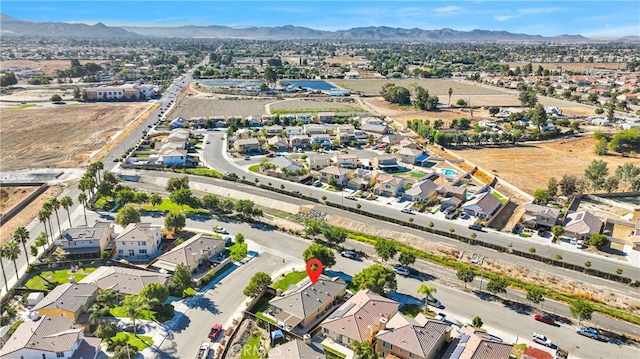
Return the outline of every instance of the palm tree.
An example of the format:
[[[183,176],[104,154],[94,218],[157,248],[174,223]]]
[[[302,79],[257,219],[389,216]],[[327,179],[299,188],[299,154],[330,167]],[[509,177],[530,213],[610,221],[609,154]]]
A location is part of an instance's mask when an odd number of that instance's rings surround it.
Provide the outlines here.
[[[4,267],[3,260],[5,257],[5,248],[4,246],[0,246],[0,267],[1,267],[5,285],[6,291],[9,292],[8,284],[6,274]]]
[[[104,304],[100,303],[95,303],[89,308],[88,312],[90,313],[89,319],[90,323],[94,323],[101,318],[105,316],[109,313],[109,306],[105,306]]]
[[[135,320],[140,318],[143,312],[150,310],[149,299],[143,296],[129,295],[124,300],[122,304],[128,317],[132,320],[135,336],[137,337],[136,325],[135,324]]]
[[[78,188],[84,193],[86,193],[86,191],[89,187],[87,181],[86,176],[83,176],[78,182]]]
[[[52,210],[56,212],[55,213],[59,230],[60,234],[62,232],[59,218],[58,211],[61,207],[60,203],[56,197],[52,197],[49,201],[51,205]]]
[[[100,171],[104,169],[104,165],[103,162],[99,161],[94,163],[96,164],[95,165],[96,171],[98,175],[98,181],[100,181]]]
[[[50,215],[48,211],[44,208],[41,208],[37,216],[41,223],[42,223],[45,230],[45,235],[47,235],[47,244],[48,242],[48,236],[46,222]]]
[[[448,107],[450,107],[451,95],[452,97],[453,90],[454,89],[450,88],[448,90],[448,96],[449,98],[448,103]]]
[[[4,250],[2,254],[3,257],[12,261],[13,261],[14,266],[16,274],[16,278],[19,279],[19,277],[17,265],[16,261],[18,258],[20,254],[21,250],[17,242],[13,241],[9,241],[11,242],[6,243],[4,247]]]
[[[36,245],[41,245],[43,248],[43,252],[46,252],[46,246],[44,245],[48,244],[48,237],[46,231],[44,232],[42,232],[36,237],[35,242]]]
[[[428,286],[424,284],[421,284],[419,288],[417,290],[418,293],[426,295],[425,296],[425,302],[429,302],[428,301],[429,298],[433,298],[433,293],[434,293],[438,292],[436,288],[432,286]],[[424,310],[427,310],[428,307],[425,304]]]
[[[54,235],[51,222],[52,222],[51,217],[53,213],[53,204],[49,201],[43,203],[43,208],[47,211],[48,215],[48,218],[50,233],[53,241],[54,238]]]
[[[72,205],[73,207],[73,202],[72,198],[68,196],[64,196],[60,201],[60,205],[67,211],[69,222],[69,226],[71,227],[72,225],[69,209]]]
[[[80,192],[78,196],[78,200],[83,206],[85,222],[85,225],[88,225],[86,210],[87,195],[83,192]]]
[[[27,263],[27,265],[29,265],[28,254],[28,252],[26,248],[26,243],[29,238],[30,238],[30,234],[25,227],[21,226],[14,231],[13,236],[14,241],[15,241],[22,244],[24,250],[25,256]]]

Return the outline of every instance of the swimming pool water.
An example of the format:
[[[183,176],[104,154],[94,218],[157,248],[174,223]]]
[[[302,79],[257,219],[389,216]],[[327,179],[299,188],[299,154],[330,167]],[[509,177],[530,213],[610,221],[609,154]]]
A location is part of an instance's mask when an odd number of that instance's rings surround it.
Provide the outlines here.
[[[310,88],[316,90],[327,91],[333,89],[338,89],[326,81],[320,80],[283,80],[282,82],[283,86],[286,83],[304,88]]]
[[[200,82],[201,85],[213,87],[218,86],[240,86],[244,87],[255,86],[260,86],[263,82],[255,81],[233,80],[205,80]]]
[[[456,174],[457,173],[453,170],[449,169],[445,169],[444,171],[443,169],[443,173],[447,176],[452,176]]]

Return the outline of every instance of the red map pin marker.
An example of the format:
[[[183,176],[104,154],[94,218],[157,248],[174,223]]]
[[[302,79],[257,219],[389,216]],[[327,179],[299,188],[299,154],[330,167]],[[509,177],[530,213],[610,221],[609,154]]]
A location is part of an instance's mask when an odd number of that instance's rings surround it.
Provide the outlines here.
[[[323,270],[323,266],[321,261],[320,260],[316,258],[311,258],[306,264],[306,269],[309,277],[313,285],[314,284],[315,284],[319,278]],[[314,268],[315,265],[315,270]]]

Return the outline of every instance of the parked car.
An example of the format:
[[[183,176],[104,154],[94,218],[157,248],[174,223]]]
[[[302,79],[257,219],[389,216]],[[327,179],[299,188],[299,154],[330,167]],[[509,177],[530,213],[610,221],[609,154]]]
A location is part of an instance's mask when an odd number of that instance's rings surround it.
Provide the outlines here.
[[[251,160],[251,157],[250,156],[246,156],[245,155],[244,160],[248,160],[246,161]]]
[[[221,227],[214,227],[213,229],[216,233],[223,234],[229,234],[229,233],[225,228]]]
[[[133,333],[139,333],[142,329],[142,325],[140,324],[136,324],[134,328],[134,326],[133,323],[130,323],[123,326],[122,329],[124,332]]]
[[[410,275],[410,272],[408,268],[403,266],[395,266],[394,269],[395,273],[406,277]]]
[[[349,200],[353,200],[355,201],[357,200],[354,196],[350,195],[344,197]]]
[[[551,325],[555,325],[555,321],[552,317],[547,314],[536,314],[534,317],[535,320],[538,321]]]
[[[536,343],[541,344],[548,347],[553,347],[553,345],[552,341],[545,336],[539,333],[534,332],[533,334],[532,332],[532,341]]]
[[[441,302],[434,297],[430,296],[424,296],[422,299],[423,302],[427,304],[435,307],[439,309],[444,309],[444,307]]]
[[[313,184],[314,187],[320,187],[324,186],[321,184],[323,183],[319,181],[315,181]]]
[[[400,211],[403,213],[409,214],[413,214],[412,210],[409,208],[404,208]]]
[[[222,328],[221,324],[214,324],[211,329],[209,335],[208,333],[208,338],[212,340],[215,340],[220,334],[222,330]]]
[[[452,213],[448,213],[445,217],[445,219],[451,220],[457,218],[457,216],[456,212],[450,212]]]
[[[349,250],[347,250],[340,252],[340,254],[343,257],[356,260],[360,260],[360,256],[357,252]]]
[[[301,192],[296,190],[296,191],[291,192],[296,195],[300,196],[303,194]]]
[[[594,339],[598,340],[602,340],[602,338],[597,330],[594,328],[584,326],[580,326],[576,328],[576,332],[581,335]]]
[[[481,225],[477,224],[472,224],[468,226],[468,228],[474,230],[479,231],[483,231],[483,227]]]
[[[266,157],[267,157],[271,158],[275,156],[275,154],[271,152],[267,154]]]

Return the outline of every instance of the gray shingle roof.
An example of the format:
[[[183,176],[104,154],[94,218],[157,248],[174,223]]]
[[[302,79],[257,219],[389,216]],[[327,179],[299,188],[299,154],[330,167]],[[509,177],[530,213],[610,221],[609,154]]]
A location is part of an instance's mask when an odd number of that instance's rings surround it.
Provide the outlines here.
[[[565,230],[569,232],[575,233],[579,235],[599,233],[603,223],[599,218],[587,211],[579,212],[572,213],[568,215],[565,224]]]
[[[81,280],[80,283],[86,283],[94,285],[101,289],[113,289],[121,293],[137,295],[147,284],[156,282],[165,285],[170,275],[143,270],[132,269],[112,266],[108,267],[103,267],[98,268],[86,277]]]
[[[226,243],[222,240],[203,234],[197,234],[168,252],[159,256],[153,265],[164,262],[164,263],[174,267],[180,264],[184,264],[188,267],[191,268],[195,267],[200,259],[205,255],[204,252],[209,250],[212,256],[214,251],[222,246]]]
[[[436,191],[439,186],[430,180],[425,180],[415,184],[410,188],[404,191],[408,196],[418,196],[423,199],[424,199],[430,194]]]
[[[72,318],[58,317],[46,315],[36,322],[30,321],[23,322],[0,350],[0,357],[4,357],[12,353],[21,349],[30,349],[49,352],[65,352],[70,351],[81,335],[84,329],[75,329]]]
[[[81,283],[65,283],[56,287],[36,305],[34,306],[33,310],[57,308],[67,310],[71,312],[77,312],[82,306],[86,305],[89,299],[97,295],[98,287],[89,284]]]
[[[313,343],[309,344],[305,344],[302,340],[297,339],[277,346],[269,350],[269,358],[276,359],[292,359],[296,358],[305,359],[325,359],[325,354],[318,346]]]

